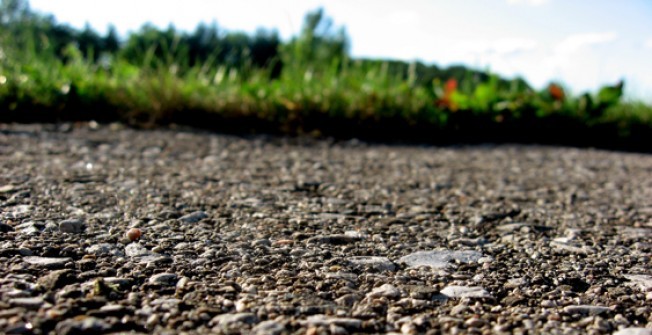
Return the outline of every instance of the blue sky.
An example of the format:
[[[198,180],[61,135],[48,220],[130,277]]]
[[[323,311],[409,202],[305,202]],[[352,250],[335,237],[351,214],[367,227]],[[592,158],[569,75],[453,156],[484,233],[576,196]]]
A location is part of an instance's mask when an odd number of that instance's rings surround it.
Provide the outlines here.
[[[82,28],[87,22],[102,33],[112,22],[121,34],[136,30],[147,21],[164,28],[171,23],[181,30],[193,30],[199,22],[217,22],[222,29],[252,32],[261,27],[277,30],[284,40],[299,33],[305,13],[322,6],[337,26],[344,26],[351,40],[351,53],[355,56],[416,60],[439,65],[463,64],[492,71],[507,76],[522,76],[538,89],[551,81],[560,81],[575,93],[596,89],[600,86],[625,78],[627,95],[652,102],[652,0],[405,0],[401,1],[365,0],[274,0],[190,0],[178,1],[156,0],[56,0],[30,0],[33,9],[54,14],[58,21]]]

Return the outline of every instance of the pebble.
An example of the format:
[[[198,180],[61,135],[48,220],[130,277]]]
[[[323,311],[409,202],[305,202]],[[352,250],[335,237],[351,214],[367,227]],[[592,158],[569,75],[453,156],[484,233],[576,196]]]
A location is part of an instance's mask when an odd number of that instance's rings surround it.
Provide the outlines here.
[[[461,286],[451,285],[442,289],[440,293],[448,297],[453,298],[493,298],[484,288],[477,286]]]
[[[14,231],[14,228],[11,226],[4,223],[0,223],[0,231],[1,233],[5,233],[9,232]]]
[[[613,335],[652,335],[652,329],[648,328],[636,327],[631,327],[629,328],[624,328],[617,331],[612,334]]]
[[[161,273],[153,276],[149,278],[149,282],[150,284],[154,284],[166,286],[175,286],[177,282],[177,275],[173,273]]]
[[[258,317],[252,313],[245,312],[241,313],[223,314],[213,317],[210,323],[213,325],[225,327],[229,328],[237,324],[250,324],[248,325],[254,324],[258,322]]]
[[[66,233],[77,234],[82,232],[84,228],[84,223],[82,220],[76,219],[67,219],[69,220],[64,220],[59,223],[59,230],[64,233]]]
[[[58,323],[55,328],[56,333],[62,335],[85,334],[101,334],[105,333],[111,329],[110,325],[103,320],[95,317],[90,317],[82,316],[82,317],[64,320]]]
[[[379,298],[381,297],[392,298],[392,299],[400,297],[401,294],[398,288],[397,289],[394,285],[388,284],[384,284],[379,287],[373,289],[371,292],[367,294],[367,298],[370,299]]]
[[[591,315],[589,316],[598,315],[612,310],[608,307],[591,305],[570,305],[563,308],[564,312],[570,314],[574,314]]]
[[[196,223],[202,220],[203,219],[208,218],[208,214],[206,212],[202,211],[196,211],[191,213],[180,217],[181,218],[178,219],[184,223]]]
[[[118,256],[122,256],[125,254],[121,251],[120,251],[116,245],[108,243],[98,243],[100,244],[95,244],[91,246],[86,249],[86,253],[98,256],[104,256],[111,255]]]
[[[59,270],[53,271],[46,275],[39,278],[37,283],[43,287],[48,290],[52,290],[60,288],[65,286],[74,282],[74,278],[73,271],[69,269],[65,269],[63,270]]]
[[[592,252],[592,249],[581,246],[575,242],[571,241],[568,237],[561,237],[555,239],[550,242],[550,246],[557,250],[561,251],[565,251],[570,253],[575,254],[585,255]]]
[[[17,298],[9,299],[9,304],[15,307],[22,307],[27,309],[36,310],[44,306],[51,306],[48,302],[47,305],[42,297],[25,297],[23,298]]]
[[[67,257],[58,258],[54,257],[27,256],[22,259],[27,263],[32,265],[39,266],[51,269],[62,268],[66,265],[65,264],[72,261],[72,258]]]
[[[648,275],[625,275],[624,277],[630,281],[626,284],[633,287],[637,287],[644,292],[651,291],[652,291],[652,276]]]
[[[343,327],[347,329],[354,330],[358,329],[362,327],[362,320],[357,319],[353,318],[337,317],[332,317],[321,314],[316,315],[312,315],[308,317],[304,320],[298,320],[299,324],[306,326],[328,326],[332,324]]]
[[[411,268],[422,266],[429,266],[435,268],[445,268],[453,266],[452,262],[457,261],[463,263],[477,262],[482,256],[481,252],[473,251],[463,251],[441,250],[435,251],[420,251],[404,256],[399,259],[399,263],[405,263]]]
[[[392,262],[386,257],[372,256],[355,256],[347,259],[349,263],[355,266],[359,266],[371,269],[378,271],[387,271],[392,272],[396,270],[396,265]]]
[[[276,321],[272,320],[268,320],[266,321],[262,321],[252,328],[252,334],[261,335],[278,335],[283,333],[285,329],[284,325]]]
[[[152,252],[150,251],[145,247],[139,243],[129,243],[125,248],[125,255],[129,257],[136,257],[147,256],[152,254]]]
[[[27,235],[31,235],[38,234],[44,229],[44,225],[34,222],[30,221],[16,226],[17,227],[14,228],[19,230],[21,234]]]
[[[129,278],[115,277],[105,277],[103,279],[105,283],[110,285],[117,286],[122,289],[126,289],[130,287],[133,283],[133,280]]]

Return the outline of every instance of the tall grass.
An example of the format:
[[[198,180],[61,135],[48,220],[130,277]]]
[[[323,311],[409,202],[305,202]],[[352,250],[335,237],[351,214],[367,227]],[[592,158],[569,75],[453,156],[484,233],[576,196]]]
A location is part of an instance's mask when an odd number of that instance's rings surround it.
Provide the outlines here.
[[[219,64],[210,59],[191,66],[182,45],[170,45],[163,58],[155,58],[153,48],[144,49],[142,64],[135,64],[114,53],[90,58],[72,44],[64,48],[64,57],[37,50],[33,42],[26,43],[27,47],[13,49],[5,37],[0,55],[0,120],[5,122],[79,120],[119,121],[138,126],[153,126],[172,123],[185,123],[214,129],[239,131],[246,130],[281,132],[290,134],[307,133],[329,135],[444,142],[463,141],[527,141],[625,147],[649,150],[652,137],[652,107],[641,102],[620,102],[621,86],[605,87],[600,92],[571,97],[561,87],[553,84],[544,90],[536,91],[513,82],[506,85],[503,80],[491,74],[484,80],[471,75],[462,79],[436,78],[430,83],[418,83],[415,63],[405,74],[392,71],[387,62],[371,62],[351,59],[345,55],[320,57],[307,46],[297,47],[296,43],[315,43],[298,37],[281,52],[282,72],[274,76],[271,66],[259,68],[246,61],[241,67]]]

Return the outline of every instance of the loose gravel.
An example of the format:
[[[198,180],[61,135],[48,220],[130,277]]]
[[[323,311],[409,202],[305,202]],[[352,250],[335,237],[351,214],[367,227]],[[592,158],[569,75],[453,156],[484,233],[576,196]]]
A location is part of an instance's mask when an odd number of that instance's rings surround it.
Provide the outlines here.
[[[139,131],[116,125],[79,124],[53,125],[0,125],[0,332],[11,334],[97,334],[121,332],[167,334],[344,334],[367,333],[423,334],[652,334],[652,156],[585,149],[515,145],[451,147],[423,147],[267,137],[233,137],[182,129]]]

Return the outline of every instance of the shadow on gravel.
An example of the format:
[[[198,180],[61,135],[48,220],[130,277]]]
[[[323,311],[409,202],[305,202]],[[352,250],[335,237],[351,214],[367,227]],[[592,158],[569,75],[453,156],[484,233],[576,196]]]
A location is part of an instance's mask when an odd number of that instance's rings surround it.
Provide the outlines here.
[[[125,114],[101,108],[90,117],[88,113],[66,110],[58,112],[33,110],[29,112],[13,111],[0,113],[0,123],[53,123],[95,121],[100,123],[121,122],[136,128],[149,129],[174,125],[234,135],[262,134],[292,136],[306,136],[339,140],[359,139],[368,142],[391,144],[454,145],[481,144],[533,144],[567,146],[585,148],[595,148],[631,152],[652,153],[652,128],[640,124],[628,125],[626,132],[623,127],[612,123],[589,125],[564,115],[555,115],[544,118],[524,117],[517,119],[506,119],[498,124],[491,115],[478,115],[463,111],[452,114],[444,127],[428,122],[413,123],[399,117],[352,119],[316,113],[294,116],[290,119],[264,119],[258,116],[229,113],[219,114],[196,110],[177,111],[147,120],[147,116],[136,119]],[[0,130],[5,133],[10,130]]]

